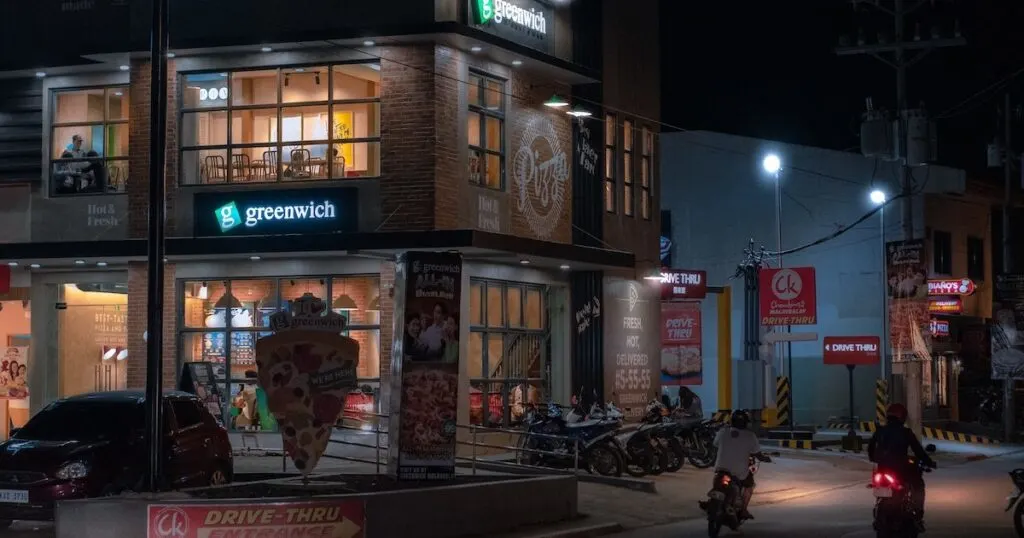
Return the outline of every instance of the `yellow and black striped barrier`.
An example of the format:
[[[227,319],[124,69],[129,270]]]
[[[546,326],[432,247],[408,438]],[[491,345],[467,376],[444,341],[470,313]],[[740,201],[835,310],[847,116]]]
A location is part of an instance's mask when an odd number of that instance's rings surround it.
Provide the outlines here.
[[[888,384],[886,380],[879,377],[876,381],[875,397],[876,403],[876,422],[879,424],[885,424],[886,414],[888,403]]]
[[[760,439],[761,445],[783,448],[794,449],[815,450],[821,448],[839,446],[841,445],[841,440],[816,440]]]
[[[928,427],[922,427],[922,433],[924,438],[965,443],[984,444],[999,444],[999,441],[983,436],[954,432]]]
[[[791,416],[792,405],[791,398],[791,390],[789,378],[785,376],[777,376],[776,400],[777,420],[777,426],[787,426],[791,424],[792,417]]]
[[[872,422],[861,421],[856,424],[855,431],[874,433],[877,427],[876,423]],[[848,430],[850,429],[850,423],[828,422],[825,426],[819,429],[825,429]]]

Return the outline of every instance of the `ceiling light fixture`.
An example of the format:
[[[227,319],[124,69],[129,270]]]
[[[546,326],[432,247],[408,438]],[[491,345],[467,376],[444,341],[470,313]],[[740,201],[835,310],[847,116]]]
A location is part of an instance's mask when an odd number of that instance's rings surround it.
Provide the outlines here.
[[[30,264],[30,268],[35,269],[37,269],[41,267],[41,265],[37,263],[32,263],[34,264]]]
[[[553,108],[560,108],[569,106],[569,101],[562,97],[557,94],[553,94],[544,104],[545,106]]]
[[[268,46],[264,46],[261,48],[261,52],[268,53],[273,51],[273,48]]]
[[[168,52],[166,55],[167,58],[171,59],[175,58],[176,54],[173,52]]]
[[[520,264],[524,265],[528,265],[531,263],[530,260],[524,259],[522,260],[520,260]]]
[[[577,105],[571,110],[567,111],[567,115],[568,114],[575,117],[589,117],[594,114],[590,111],[585,109]]]
[[[251,256],[248,258],[252,261],[257,261],[261,260],[261,257],[256,255],[252,256]]]
[[[106,262],[104,262],[100,261],[102,262],[97,262],[96,266],[97,265],[99,267],[105,267],[109,264]]]
[[[471,48],[470,46],[470,51],[476,53],[474,52],[479,52],[483,50],[482,47],[478,46],[472,46]]]
[[[16,267],[18,266],[18,262],[8,262],[8,264],[7,265],[11,267]]]
[[[516,59],[511,62],[513,66],[518,66],[522,65],[523,62],[520,60]]]
[[[570,265],[566,264],[562,264],[561,266],[560,264],[560,269],[566,271],[570,270]]]
[[[367,40],[363,41],[363,46],[370,47],[375,46],[376,43],[374,41],[370,40]]]
[[[128,71],[130,68],[130,66],[128,65],[120,65],[119,68],[122,71]]]
[[[75,263],[77,265],[84,265],[85,263],[85,261],[83,260],[75,260],[74,264]]]
[[[46,73],[41,71],[40,72],[36,72],[35,75],[38,78],[42,78],[46,77]]]

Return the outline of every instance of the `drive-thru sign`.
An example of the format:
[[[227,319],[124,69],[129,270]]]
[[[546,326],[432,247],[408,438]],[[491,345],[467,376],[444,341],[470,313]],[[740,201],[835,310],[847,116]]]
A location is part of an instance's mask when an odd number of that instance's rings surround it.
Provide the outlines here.
[[[825,336],[824,341],[824,364],[833,365],[874,365],[880,362],[880,338],[876,336]]]

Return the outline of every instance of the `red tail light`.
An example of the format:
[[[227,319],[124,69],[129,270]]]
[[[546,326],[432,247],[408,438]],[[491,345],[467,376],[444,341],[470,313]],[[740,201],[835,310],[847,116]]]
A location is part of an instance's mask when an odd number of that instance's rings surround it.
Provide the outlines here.
[[[899,484],[894,476],[888,473],[875,473],[873,476],[873,482],[875,486],[890,487],[894,489],[899,489]]]
[[[731,479],[728,475],[723,475],[721,479],[722,484],[726,486],[730,485]]]

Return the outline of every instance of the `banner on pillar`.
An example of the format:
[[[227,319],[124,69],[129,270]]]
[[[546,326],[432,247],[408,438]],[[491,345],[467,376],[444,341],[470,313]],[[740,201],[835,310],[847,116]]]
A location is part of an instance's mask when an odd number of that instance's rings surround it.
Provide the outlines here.
[[[458,370],[460,358],[459,329],[459,309],[461,302],[462,256],[457,253],[407,252],[400,257],[396,266],[394,325],[394,342],[391,375],[391,397],[389,431],[389,471],[400,480],[447,480],[453,478],[455,473],[456,430],[458,391]]]
[[[665,302],[661,303],[661,382],[663,386],[702,385],[701,304],[696,302],[670,303]]]

